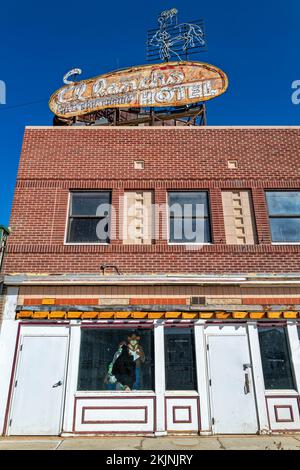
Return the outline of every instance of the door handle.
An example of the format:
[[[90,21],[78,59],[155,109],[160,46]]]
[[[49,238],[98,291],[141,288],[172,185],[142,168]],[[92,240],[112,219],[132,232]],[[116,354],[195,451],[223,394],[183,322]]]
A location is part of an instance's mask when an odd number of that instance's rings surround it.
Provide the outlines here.
[[[246,394],[250,393],[250,388],[249,375],[247,371],[245,374],[244,392]]]
[[[62,385],[62,381],[61,380],[59,381],[52,386],[52,388],[55,388]]]

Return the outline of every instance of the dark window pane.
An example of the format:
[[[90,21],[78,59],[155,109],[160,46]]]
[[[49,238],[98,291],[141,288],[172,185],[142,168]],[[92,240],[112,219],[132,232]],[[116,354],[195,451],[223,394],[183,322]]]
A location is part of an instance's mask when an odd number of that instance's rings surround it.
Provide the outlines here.
[[[104,215],[102,210],[100,214],[100,205],[109,205],[110,201],[110,192],[100,192],[82,193],[78,193],[71,193],[71,210],[70,215],[76,216],[83,215],[89,216]]]
[[[173,219],[171,217],[170,222],[170,242],[177,243],[210,243],[210,234],[209,219],[194,219],[190,218],[178,219],[177,218]]]
[[[274,242],[300,242],[300,218],[290,218],[286,217],[282,218],[275,218],[271,217],[270,220],[270,224],[272,240]]]
[[[77,242],[95,243],[108,242],[108,225],[107,221],[96,218],[89,219],[89,218],[75,218],[69,220],[69,231],[68,242],[72,243]]]
[[[273,327],[267,328],[263,327],[259,329],[259,338],[262,362],[265,385],[265,389],[295,389],[295,387],[289,354],[285,327]]]
[[[149,329],[138,329],[138,331],[131,329],[81,329],[81,344],[79,365],[78,386],[78,390],[149,390],[154,390],[154,355],[153,330]],[[131,341],[137,341],[136,345]]]
[[[206,191],[178,191],[178,192],[169,192],[169,220],[170,232],[169,241],[175,243],[205,243],[210,242],[210,229],[208,213],[208,196]]]
[[[170,211],[175,212],[173,214],[181,217],[185,215],[186,216],[208,216],[208,199],[206,191],[198,192],[169,192],[169,205]],[[198,214],[196,213],[198,208]]]
[[[267,202],[269,211],[269,215],[300,215],[300,191],[267,191],[266,194]]]
[[[166,380],[166,390],[197,390],[195,355],[194,332],[191,328],[165,328],[165,358]]]

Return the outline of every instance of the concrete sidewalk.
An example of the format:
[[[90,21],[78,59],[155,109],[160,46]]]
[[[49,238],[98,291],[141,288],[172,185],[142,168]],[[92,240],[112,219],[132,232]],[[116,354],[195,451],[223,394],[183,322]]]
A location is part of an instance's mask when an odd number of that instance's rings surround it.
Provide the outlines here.
[[[111,437],[107,436],[103,437],[57,437],[53,438],[49,437],[18,437],[0,438],[0,451],[3,450],[111,450],[117,453],[120,450],[175,450],[182,451],[205,450],[300,450],[300,434],[285,434],[287,435],[265,436],[178,436],[154,437]]]

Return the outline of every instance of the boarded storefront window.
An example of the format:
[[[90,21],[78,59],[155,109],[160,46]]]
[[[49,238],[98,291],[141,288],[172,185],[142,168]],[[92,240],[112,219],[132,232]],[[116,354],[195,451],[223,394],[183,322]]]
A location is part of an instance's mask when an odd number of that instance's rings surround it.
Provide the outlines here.
[[[196,369],[194,337],[194,331],[190,328],[179,328],[165,328],[165,356],[166,378],[166,390],[197,390]]]
[[[287,340],[285,327],[261,327],[259,330],[259,337],[263,370],[265,386],[266,389],[295,389],[295,387]]]
[[[118,391],[143,390],[154,390],[154,354],[153,333],[153,329],[140,329],[137,331],[133,329],[115,329],[90,328],[81,330],[81,345],[79,367],[78,386],[78,390],[114,390]]]

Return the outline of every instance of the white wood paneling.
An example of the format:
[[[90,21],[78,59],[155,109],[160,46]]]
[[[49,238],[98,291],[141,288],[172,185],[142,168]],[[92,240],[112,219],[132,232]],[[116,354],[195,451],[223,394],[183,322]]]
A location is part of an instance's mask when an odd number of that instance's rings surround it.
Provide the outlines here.
[[[166,433],[165,426],[165,409],[164,405],[165,389],[165,360],[164,337],[164,323],[159,320],[155,322],[154,332],[155,366],[155,384],[157,419],[157,424],[156,435],[162,435]]]
[[[193,397],[183,397],[178,396],[174,397],[166,397],[166,426],[168,431],[177,431],[198,432],[200,428],[199,403],[199,399],[197,396]]]
[[[289,431],[296,430],[300,430],[299,397],[295,396],[287,397],[289,396],[267,396],[266,398],[270,422],[270,424],[272,431],[282,431],[284,430]]]
[[[209,397],[208,386],[209,388],[208,379],[206,359],[206,349],[204,331],[204,320],[198,320],[195,324],[195,345],[196,359],[197,377],[197,381],[198,393],[200,397],[200,402],[201,428],[201,433],[211,433],[211,427],[210,410]]]
[[[73,431],[79,433],[151,433],[155,432],[155,397],[148,396],[139,397],[135,395],[129,397],[126,393],[126,396],[102,396],[97,397],[77,396],[75,400],[75,410]]]
[[[77,390],[78,372],[78,368],[80,353],[80,348],[81,330],[79,322],[76,325],[76,320],[71,322],[70,333],[70,337],[69,356],[67,374],[66,387],[65,410],[63,428],[63,432],[72,432],[73,423],[74,407],[75,395]]]
[[[288,322],[287,329],[290,348],[291,358],[293,365],[294,376],[298,393],[300,393],[300,342],[297,329],[300,326],[294,322]]]
[[[9,392],[11,375],[14,362],[14,353],[15,353],[19,322],[15,320],[15,315],[18,296],[18,288],[14,287],[8,287],[5,299],[1,329],[0,340],[0,378],[1,376],[0,385],[0,433],[5,432],[4,426],[5,422],[5,417]]]
[[[252,364],[253,380],[258,418],[259,434],[268,434],[270,431],[267,408],[265,398],[265,389],[262,366],[258,333],[257,322],[248,322],[247,325],[249,343],[251,360]]]

